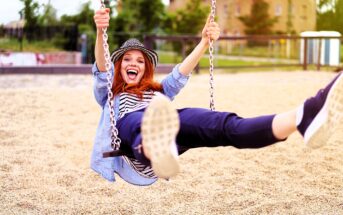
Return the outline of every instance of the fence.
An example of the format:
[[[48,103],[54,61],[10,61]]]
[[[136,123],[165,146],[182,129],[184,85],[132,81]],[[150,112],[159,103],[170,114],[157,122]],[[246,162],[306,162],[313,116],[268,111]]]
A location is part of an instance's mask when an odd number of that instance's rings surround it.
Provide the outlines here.
[[[20,50],[23,50],[23,40],[25,39],[29,41],[40,41],[44,40],[53,43],[55,43],[62,48],[67,51],[76,51],[78,47],[79,34],[77,25],[68,25],[66,26],[43,26],[29,27],[19,28],[21,27],[15,28],[8,28],[0,27],[0,38],[6,37],[18,40],[20,46]]]
[[[320,70],[323,66],[333,68],[343,68],[343,57],[342,53],[343,49],[342,43],[343,37],[314,37],[286,36],[221,36],[215,44],[215,58],[214,62],[216,68],[229,69],[254,68],[262,68],[299,67],[306,71],[308,68]],[[120,43],[131,37],[141,38],[147,47],[157,51],[160,58],[160,64],[164,64],[164,71],[170,65],[180,62],[195,46],[200,41],[200,37],[187,35],[173,36],[149,35],[142,35],[133,32],[129,34],[114,32],[109,32],[111,45],[110,46],[112,50],[120,45]],[[48,40],[56,36],[57,32],[65,39],[70,40],[71,47],[65,50],[77,50],[77,48],[80,36],[76,26],[71,26],[61,29],[53,27],[50,28],[34,29],[35,33],[31,33],[30,37],[39,40],[40,38]],[[26,34],[17,29],[8,30],[0,28],[0,37],[5,36],[15,38],[22,36],[28,37],[29,34]],[[208,68],[209,61],[203,58],[198,66],[196,72],[201,68]],[[95,39],[90,37],[88,47],[88,55],[92,56],[94,47],[91,43]],[[338,63],[334,64],[328,63],[321,59],[333,58],[338,57]],[[338,41],[338,49],[332,50],[330,44],[330,40]],[[90,57],[88,63],[92,63],[94,59]],[[68,34],[72,31],[72,35]]]
[[[330,43],[333,39],[338,44],[342,44],[343,37],[314,37],[286,36],[222,36],[215,44],[215,63],[216,68],[252,68],[275,67],[300,67],[304,70],[308,69],[309,65],[314,65],[317,70],[320,70],[322,66],[335,68],[342,67],[343,56],[339,56],[343,49],[343,46],[334,48]],[[166,36],[148,35],[144,37],[145,46],[156,49],[161,55],[168,54],[179,60],[175,55],[175,50],[179,52],[183,59],[201,38],[194,36]],[[328,63],[321,59],[337,58],[337,63]],[[209,67],[207,62],[200,62],[199,68]]]

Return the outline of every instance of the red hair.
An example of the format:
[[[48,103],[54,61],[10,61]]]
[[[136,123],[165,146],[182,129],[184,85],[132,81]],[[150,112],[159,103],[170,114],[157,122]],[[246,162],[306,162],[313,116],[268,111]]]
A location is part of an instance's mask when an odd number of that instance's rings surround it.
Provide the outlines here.
[[[150,90],[162,92],[163,88],[161,84],[153,80],[154,70],[153,64],[150,61],[145,54],[143,54],[145,65],[145,70],[144,74],[142,78],[138,84],[127,84],[123,79],[121,73],[121,66],[123,58],[123,56],[118,59],[115,63],[114,65],[115,69],[114,83],[112,87],[112,92],[114,96],[119,94],[123,92],[131,93],[136,95],[140,98],[142,98],[144,90],[145,91]]]

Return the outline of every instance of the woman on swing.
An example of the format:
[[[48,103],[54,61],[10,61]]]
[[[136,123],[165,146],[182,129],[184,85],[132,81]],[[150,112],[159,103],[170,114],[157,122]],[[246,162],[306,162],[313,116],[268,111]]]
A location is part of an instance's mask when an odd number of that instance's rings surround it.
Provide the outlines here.
[[[116,124],[121,142],[120,150],[126,152],[125,156],[103,157],[103,153],[111,150],[111,134],[110,111],[107,104],[108,96],[104,51],[103,44],[103,28],[109,27],[109,9],[101,9],[95,12],[94,19],[97,29],[97,36],[95,50],[96,61],[92,69],[94,80],[94,92],[96,100],[102,108],[102,112],[96,135],[91,162],[91,168],[110,181],[115,181],[114,173],[116,173],[126,181],[136,185],[148,185],[153,183],[159,178],[167,179],[174,176],[179,172],[178,155],[189,149],[199,147],[233,146],[240,149],[247,148],[261,148],[284,140],[295,131],[299,131],[302,135],[306,144],[311,147],[318,147],[326,143],[343,119],[343,79],[341,73],[336,76],[334,80],[312,97],[296,108],[287,112],[274,115],[259,116],[254,118],[242,118],[234,113],[211,111],[207,109],[195,108],[174,109],[170,102],[186,84],[192,71],[209,46],[209,39],[215,41],[219,38],[220,30],[217,23],[207,20],[201,35],[201,40],[190,54],[179,64],[159,83],[153,81],[153,75],[158,59],[157,53],[148,49],[136,39],[129,39],[119,48],[113,52],[111,59],[113,63],[111,70],[112,90],[114,97],[114,109]]]

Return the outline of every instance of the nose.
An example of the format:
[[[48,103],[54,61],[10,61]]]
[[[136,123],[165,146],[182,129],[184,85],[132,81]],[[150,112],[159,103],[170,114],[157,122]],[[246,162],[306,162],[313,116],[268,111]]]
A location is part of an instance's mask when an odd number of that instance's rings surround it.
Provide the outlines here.
[[[138,66],[134,63],[131,63],[130,65],[131,67],[135,67]]]

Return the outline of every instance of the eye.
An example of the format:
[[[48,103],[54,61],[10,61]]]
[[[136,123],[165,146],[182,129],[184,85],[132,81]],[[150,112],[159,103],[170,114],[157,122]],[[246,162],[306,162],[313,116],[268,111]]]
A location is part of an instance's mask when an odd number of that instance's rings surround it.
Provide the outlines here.
[[[130,58],[123,58],[123,61],[130,61]]]

